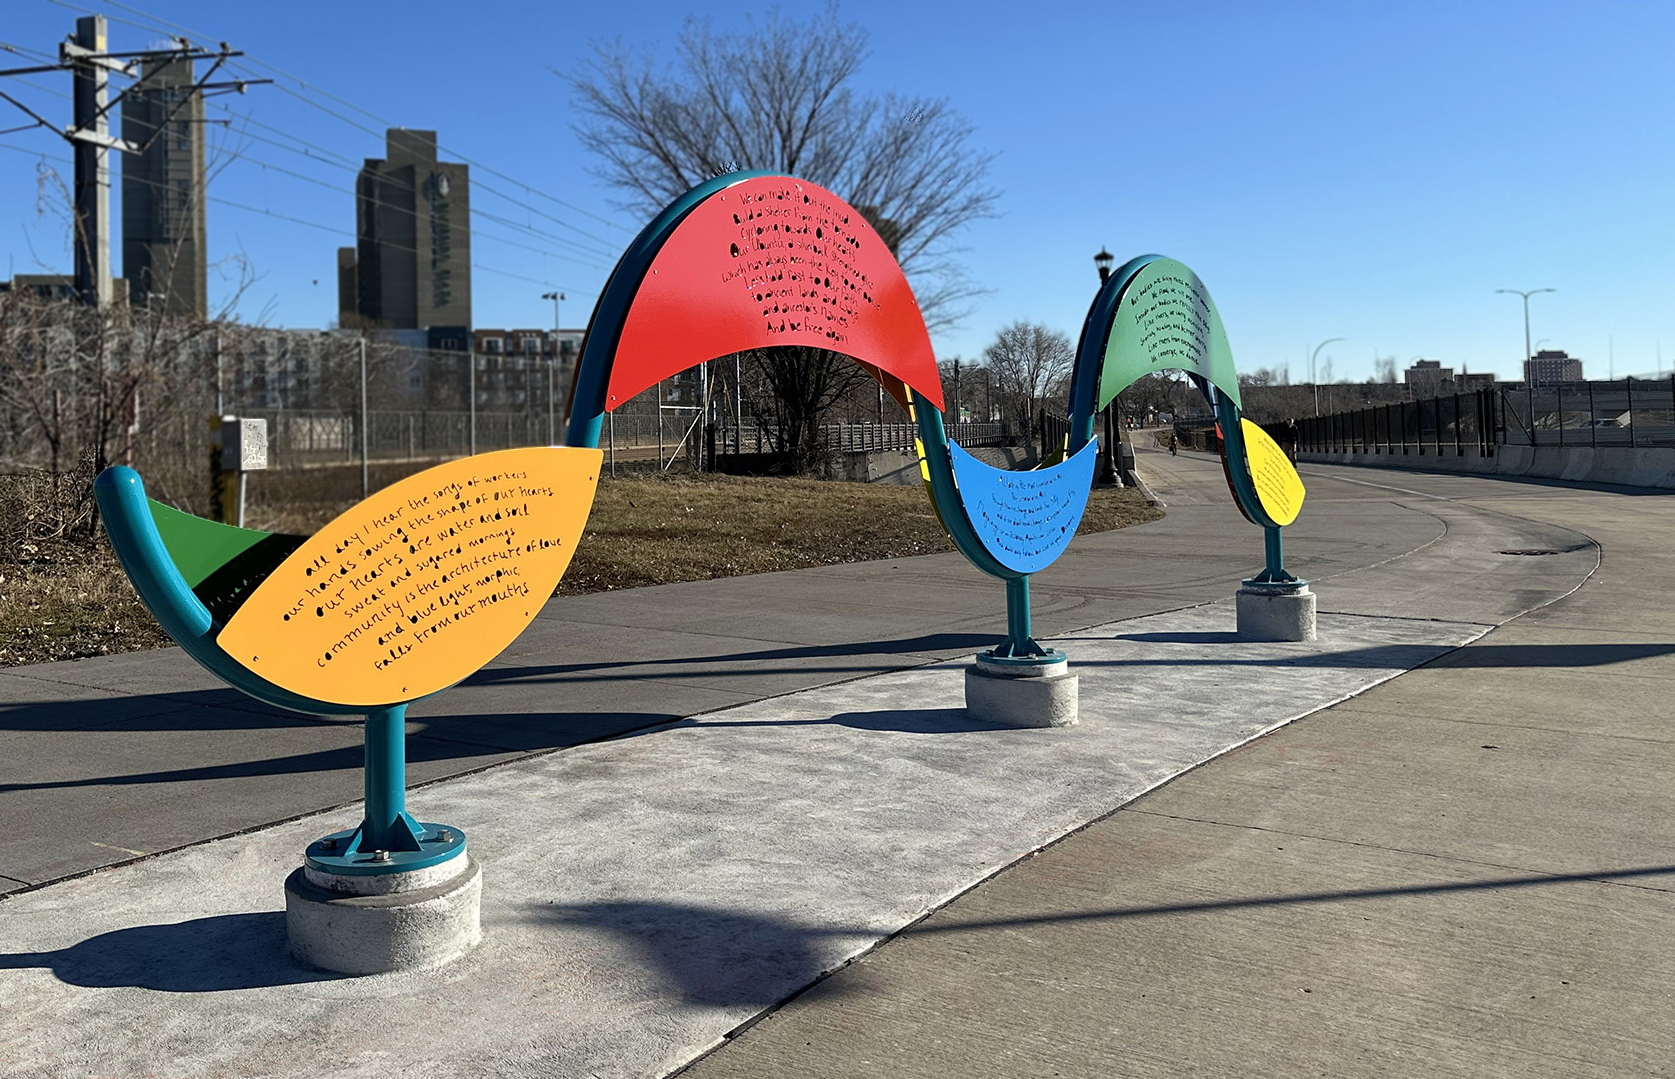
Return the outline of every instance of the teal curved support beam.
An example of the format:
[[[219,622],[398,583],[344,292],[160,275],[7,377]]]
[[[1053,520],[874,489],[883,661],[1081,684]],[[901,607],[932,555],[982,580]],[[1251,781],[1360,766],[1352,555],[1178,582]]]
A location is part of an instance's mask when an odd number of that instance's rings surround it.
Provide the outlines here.
[[[1097,294],[1084,321],[1073,368],[1070,395],[1070,430],[1068,452],[1073,454],[1094,438],[1094,424],[1097,411],[1098,381],[1123,290],[1143,267],[1164,257],[1155,253],[1131,258],[1109,276]]]
[[[755,177],[777,175],[761,169],[728,173],[697,185],[672,203],[638,234],[619,260],[599,298],[579,357],[577,382],[566,432],[566,445],[597,448],[602,430],[611,366],[628,313],[641,284],[666,239],[693,209],[717,192]]]
[[[94,493],[114,551],[145,605],[169,635],[197,662],[236,688],[257,699],[278,707],[311,714],[363,714],[365,708],[335,705],[296,695],[256,675],[231,658],[214,640],[219,628],[208,610],[190,588],[169,555],[150,512],[143,482],[136,471],[120,465],[105,470],[95,479]]]
[[[979,570],[993,577],[1009,581],[1021,575],[1003,565],[990,554],[972,526],[964,508],[953,473],[948,441],[942,413],[916,391],[910,391],[932,495],[947,530],[957,549]]]
[[[1222,434],[1224,471],[1241,513],[1264,530],[1265,569],[1252,580],[1258,583],[1296,583],[1299,579],[1285,570],[1283,563],[1282,529],[1267,513],[1256,491],[1248,466],[1249,459],[1241,423],[1242,415],[1239,405],[1218,387],[1199,376],[1191,375],[1193,381],[1211,404]]]
[[[229,656],[214,640],[220,627],[189,586],[169,554],[154,521],[140,476],[131,468],[116,466],[103,471],[94,482],[96,500],[115,553],[142,601],[165,630],[193,659],[235,688],[267,704],[310,714],[365,715],[364,816],[359,828],[314,842],[307,850],[310,863],[339,872],[379,874],[422,868],[457,856],[464,851],[464,832],[417,822],[405,808],[405,705],[371,709],[333,704],[297,695],[257,676]],[[372,858],[372,851],[389,852],[384,860]]]
[[[986,655],[995,659],[1035,659],[1058,654],[1043,647],[1033,639],[1029,605],[1029,575],[1015,572],[1002,564],[991,555],[969,520],[955,480],[942,412],[915,390],[910,390],[914,417],[918,428],[933,499],[946,529],[958,550],[979,570],[1006,583],[1008,628],[1007,639]]]

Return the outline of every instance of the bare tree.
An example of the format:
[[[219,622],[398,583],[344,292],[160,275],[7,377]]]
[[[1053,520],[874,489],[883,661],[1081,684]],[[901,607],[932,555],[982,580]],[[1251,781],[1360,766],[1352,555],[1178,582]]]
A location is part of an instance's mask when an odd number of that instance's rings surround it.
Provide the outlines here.
[[[592,58],[569,80],[582,118],[575,128],[583,145],[599,159],[593,173],[622,193],[622,208],[649,216],[700,181],[737,169],[763,169],[797,176],[828,188],[857,208],[879,232],[913,283],[921,311],[932,328],[957,322],[976,290],[961,271],[953,241],[962,226],[992,214],[1000,193],[985,183],[993,156],[968,145],[974,128],[942,99],[860,94],[850,87],[867,54],[867,32],[828,9],[810,20],[785,15],[776,7],[742,34],[715,34],[706,19],[689,18],[677,40],[675,64],[658,70],[651,55],[615,43],[595,44]],[[815,431],[824,408],[854,392],[862,375],[850,360],[821,350],[776,348],[747,353],[760,382],[785,398],[757,410],[783,415],[788,449],[804,468],[816,453],[800,440]]]
[[[624,194],[623,208],[650,216],[698,182],[737,168],[775,170],[828,187],[867,215],[882,232],[915,285],[920,306],[933,326],[959,318],[958,304],[972,296],[948,243],[965,224],[993,214],[1000,193],[985,183],[994,156],[967,145],[974,128],[942,99],[858,95],[849,85],[866,58],[867,31],[841,22],[833,6],[808,21],[783,15],[777,7],[743,33],[717,36],[705,19],[689,18],[676,42],[677,65],[658,71],[651,56],[615,43],[595,44],[593,58],[568,77],[584,119],[575,127],[582,144],[601,160],[593,173]]]
[[[1041,324],[1018,321],[998,331],[995,340],[985,348],[983,356],[992,378],[995,392],[1008,421],[1018,423],[1023,431],[1034,434],[1037,404],[1047,397],[1061,396],[1072,369],[1075,353],[1068,337]]]

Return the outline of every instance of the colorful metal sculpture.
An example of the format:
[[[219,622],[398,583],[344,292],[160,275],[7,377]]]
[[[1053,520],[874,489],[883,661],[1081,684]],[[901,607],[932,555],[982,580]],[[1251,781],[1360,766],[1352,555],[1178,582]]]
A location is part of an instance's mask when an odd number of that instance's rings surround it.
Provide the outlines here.
[[[99,476],[95,489],[115,548],[146,605],[188,653],[227,682],[264,702],[305,712],[367,714],[367,813],[360,829],[328,837],[309,847],[308,862],[336,873],[381,873],[436,864],[463,850],[463,833],[414,821],[404,808],[405,705],[457,682],[504,649],[528,624],[559,580],[580,538],[597,486],[603,416],[661,379],[718,355],[777,345],[813,346],[852,356],[902,404],[917,423],[919,457],[933,505],[957,548],[979,569],[1006,582],[1008,635],[984,659],[1023,667],[1063,661],[1031,638],[1028,581],[1066,549],[1085,510],[1094,468],[1093,415],[1135,378],[1166,367],[1185,370],[1211,403],[1222,433],[1224,466],[1237,504],[1267,535],[1267,566],[1257,582],[1295,582],[1282,565],[1279,531],[1294,519],[1305,494],[1294,470],[1272,440],[1239,415],[1238,383],[1220,317],[1200,279],[1182,264],[1156,255],[1134,259],[1110,278],[1091,307],[1077,352],[1071,395],[1072,431],[1064,453],[1036,471],[1014,472],[988,466],[950,441],[943,423],[941,384],[926,327],[905,277],[886,244],[860,212],[818,185],[764,173],[734,173],[703,183],[674,202],[635,238],[608,279],[583,342],[566,448],[534,448],[479,455],[422,472],[360,503],[311,539],[263,534],[194,518],[147,500],[138,474],[116,467]]]
[[[1237,375],[1222,320],[1203,282],[1184,264],[1157,254],[1131,259],[1108,278],[1089,310],[1079,342],[1072,383],[1070,451],[1074,452],[1093,440],[1094,415],[1136,379],[1159,370],[1184,370],[1212,407],[1222,443],[1222,464],[1235,502],[1247,519],[1264,528],[1266,565],[1252,581],[1259,584],[1302,584],[1284,568],[1280,529],[1296,519],[1305,491],[1290,461],[1266,433],[1242,417]]]
[[[889,248],[860,212],[819,185],[767,173],[739,172],[709,180],[675,201],[640,233],[614,269],[596,308],[582,352],[568,434],[570,445],[598,446],[604,415],[662,379],[719,355],[779,345],[806,345],[848,355],[868,370],[916,418],[927,481],[936,509],[957,547],[979,569],[1007,582],[1008,635],[990,657],[1038,662],[1050,654],[1029,636],[1028,576],[1054,561],[1074,534],[1088,498],[1095,456],[1093,450],[1037,472],[1010,472],[985,464],[949,443],[941,417],[943,398],[930,338],[910,286]]]
[[[432,468],[392,485],[344,513],[311,539],[267,534],[194,518],[147,499],[138,473],[122,466],[105,471],[94,486],[114,549],[148,609],[189,655],[230,684],[265,703],[312,714],[366,714],[366,812],[360,828],[324,837],[308,847],[307,862],[319,870],[354,876],[428,868],[464,853],[462,830],[414,820],[405,807],[405,712],[407,705],[467,677],[513,641],[550,596],[574,552],[595,494],[601,456],[597,449],[531,448],[485,454]]]

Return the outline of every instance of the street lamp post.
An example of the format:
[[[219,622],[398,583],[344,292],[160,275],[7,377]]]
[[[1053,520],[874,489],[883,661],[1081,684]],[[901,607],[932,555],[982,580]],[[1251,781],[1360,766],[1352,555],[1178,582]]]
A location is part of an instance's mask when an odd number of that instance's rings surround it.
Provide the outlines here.
[[[1117,403],[1114,399],[1104,411],[1106,452],[1100,457],[1100,483],[1116,483],[1118,478],[1115,458],[1120,454],[1120,433],[1112,420],[1117,409]],[[1100,252],[1093,257],[1102,287],[1107,282],[1114,263],[1114,256],[1102,245]]]
[[[553,330],[553,354],[547,357],[548,381],[549,445],[556,445],[555,428],[555,357],[559,348],[560,310],[560,302],[566,298],[565,294],[558,291],[542,293],[542,298],[552,300],[554,307]]]
[[[1320,409],[1319,387],[1316,377],[1315,361],[1320,350],[1329,344],[1344,341],[1344,338],[1339,337],[1326,340],[1317,345],[1310,354],[1309,365],[1311,386],[1313,390],[1314,404],[1314,414],[1318,416]]]
[[[1521,297],[1523,304],[1525,345],[1524,360],[1528,361],[1532,356],[1530,337],[1529,306],[1529,297],[1534,294],[1546,292],[1556,292],[1556,288],[1542,288],[1527,291],[1511,289],[1496,289],[1496,293],[1504,293],[1517,295]]]

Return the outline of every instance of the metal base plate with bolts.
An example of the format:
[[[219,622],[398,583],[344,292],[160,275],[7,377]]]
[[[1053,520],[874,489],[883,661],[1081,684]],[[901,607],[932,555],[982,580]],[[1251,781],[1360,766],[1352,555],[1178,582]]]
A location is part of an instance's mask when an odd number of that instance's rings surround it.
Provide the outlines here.
[[[1237,634],[1242,639],[1255,641],[1304,642],[1317,640],[1316,613],[1317,596],[1308,588],[1308,581],[1294,580],[1281,582],[1264,582],[1246,579],[1236,595]]]
[[[352,829],[336,832],[318,839],[306,848],[305,865],[313,869],[344,875],[372,875],[408,872],[437,865],[464,854],[466,846],[465,832],[457,828],[437,823],[419,823],[416,829],[401,833],[403,839],[411,835],[418,849],[409,850],[361,849],[358,841],[363,829]]]

